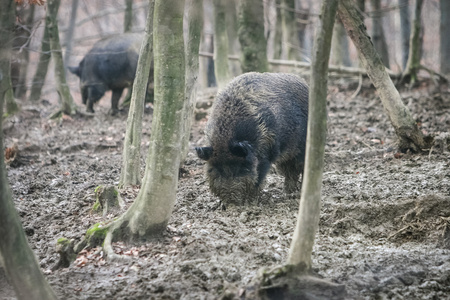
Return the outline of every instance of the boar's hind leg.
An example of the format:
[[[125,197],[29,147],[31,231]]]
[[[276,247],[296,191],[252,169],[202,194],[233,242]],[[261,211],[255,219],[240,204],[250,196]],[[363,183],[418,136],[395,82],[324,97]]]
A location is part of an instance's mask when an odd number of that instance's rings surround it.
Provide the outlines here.
[[[91,113],[95,113],[94,112],[93,106],[94,102],[90,97],[88,100],[87,98],[87,105],[86,103],[87,107],[86,108],[87,112]]]
[[[297,159],[292,159],[277,165],[277,170],[279,170],[285,178],[284,185],[284,189],[286,194],[290,196],[294,194],[296,196],[298,189],[298,183],[300,175],[303,170],[303,164]]]
[[[112,90],[111,107],[111,114],[113,115],[117,114],[119,110],[118,108],[118,104],[121,96],[123,92],[123,88],[119,89],[114,89]]]
[[[258,165],[258,177],[257,186],[260,187],[261,187],[265,180],[266,176],[270,169],[271,165],[270,161],[268,160],[261,160]]]

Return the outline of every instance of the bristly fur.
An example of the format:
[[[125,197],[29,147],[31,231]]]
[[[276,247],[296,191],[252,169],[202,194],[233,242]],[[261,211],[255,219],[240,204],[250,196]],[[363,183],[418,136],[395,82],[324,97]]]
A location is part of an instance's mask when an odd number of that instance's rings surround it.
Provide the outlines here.
[[[276,164],[277,168],[285,177],[285,186],[286,192],[291,193],[295,191],[299,175],[303,172],[308,110],[308,87],[305,81],[296,75],[279,73],[247,73],[235,78],[217,95],[206,131],[208,146],[212,148],[211,155],[207,160],[207,176],[212,192],[226,202],[242,204],[251,200],[256,197],[272,164]],[[202,153],[200,148],[197,153]]]

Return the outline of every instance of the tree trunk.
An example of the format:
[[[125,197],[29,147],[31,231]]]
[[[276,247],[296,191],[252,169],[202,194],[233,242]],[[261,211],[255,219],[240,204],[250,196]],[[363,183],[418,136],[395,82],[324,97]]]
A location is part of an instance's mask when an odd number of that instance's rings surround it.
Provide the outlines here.
[[[282,26],[281,31],[282,35],[281,54],[281,59],[288,60],[300,60],[301,57],[300,52],[299,38],[298,34],[296,18],[295,11],[295,0],[281,0],[281,24]]]
[[[185,160],[189,149],[189,144],[191,128],[194,115],[194,111],[197,94],[197,80],[199,72],[199,55],[198,57],[201,35],[201,31],[203,27],[203,0],[187,0],[186,4],[188,31],[188,36],[185,42],[185,87],[184,116],[181,163]]]
[[[399,12],[400,14],[401,33],[402,65],[403,70],[405,70],[408,58],[409,52],[410,28],[409,4],[409,0],[398,0],[398,4],[400,8]]]
[[[364,17],[362,13],[366,12],[365,11],[365,0],[356,0],[356,4],[361,14],[362,21],[364,21]]]
[[[450,1],[446,0],[440,0],[440,11],[441,15],[440,22],[440,65],[441,65],[440,69],[441,73],[446,74],[450,74],[450,15]]]
[[[141,180],[140,169],[140,150],[142,131],[142,122],[144,110],[145,100],[148,84],[149,76],[153,54],[153,26],[154,0],[150,1],[147,18],[144,38],[141,46],[136,73],[135,80],[133,84],[130,107],[127,122],[127,127],[123,149],[123,160],[121,174],[119,184],[119,188],[131,185],[140,185]]]
[[[302,61],[310,61],[309,59],[311,56],[311,50],[312,52],[311,45],[312,41],[308,37],[307,32],[311,30],[309,25],[311,5],[310,0],[306,1],[304,0],[298,0],[296,9],[302,11],[297,17],[301,21],[297,24],[298,28],[298,37],[301,53]],[[305,4],[307,5],[300,5]]]
[[[49,36],[48,35],[48,30],[47,26],[44,26],[44,32],[41,44],[41,50],[37,67],[35,74],[33,78],[32,85],[29,98],[30,98],[30,101],[37,101],[40,99],[43,86],[44,86],[45,80],[47,73],[49,64],[51,57]]]
[[[19,20],[23,20],[25,21],[16,27],[15,37],[13,43],[13,59],[17,59],[18,67],[18,72],[17,81],[14,85],[14,79],[12,79],[13,83],[14,93],[15,98],[24,100],[27,90],[27,73],[29,62],[29,51],[30,35],[32,31],[34,16],[34,5],[31,5],[27,8],[22,7],[18,12],[17,17]]]
[[[331,63],[337,66],[347,66],[347,67],[351,66],[351,63],[349,55],[349,47],[347,35],[341,21],[337,17],[334,27],[334,31],[332,41]]]
[[[51,55],[54,62],[55,68],[56,89],[57,89],[60,98],[61,104],[61,111],[69,115],[73,115],[76,111],[76,107],[66,82],[65,72],[64,67],[61,48],[59,38],[59,32],[57,22],[57,17],[58,9],[60,4],[60,0],[48,0],[47,7],[46,24],[49,36],[51,52]]]
[[[204,21],[201,41],[199,46],[202,52],[214,53],[213,44],[214,44],[213,37],[213,33],[214,27],[212,19],[214,18],[213,13],[213,7],[212,0],[204,0],[203,5]],[[206,87],[216,86],[216,81],[214,73],[214,64],[213,57],[202,57],[199,62],[199,74],[200,84],[202,88],[208,88]]]
[[[381,57],[382,61],[387,68],[390,66],[389,61],[389,55],[386,41],[383,28],[383,23],[381,9],[381,5],[380,0],[371,0],[371,3],[373,12],[373,16],[372,21],[373,19],[372,34],[372,40],[375,48]]]
[[[265,22],[268,26],[265,26],[265,36],[267,40],[267,55],[268,59],[274,59],[275,51],[275,38],[276,34],[277,16],[277,11],[276,0],[268,0],[263,2],[264,4],[264,8]]]
[[[361,60],[372,82],[379,93],[384,107],[396,132],[399,142],[399,149],[403,151],[411,150],[418,151],[425,146],[422,133],[418,128],[408,109],[403,103],[400,96],[379,57],[367,33],[357,10],[354,6],[352,0],[341,0],[339,4],[338,12],[346,30],[359,52]]]
[[[240,53],[240,46],[238,38],[238,22],[237,13],[236,0],[225,1],[226,9],[226,18],[228,41],[228,54],[232,55]],[[230,74],[230,78],[233,78],[243,73],[242,72],[241,67],[239,61],[230,61],[228,62]]]
[[[214,67],[216,80],[219,90],[225,87],[225,85],[230,81],[230,75],[228,61],[228,39],[226,19],[226,5],[225,0],[213,0],[214,8],[214,18],[215,16],[214,25]]]
[[[239,0],[239,26],[238,33],[241,46],[241,68],[244,73],[253,71],[260,72],[265,72],[268,70],[267,51],[267,44],[264,35],[264,19],[263,4],[261,0]]]
[[[413,84],[417,81],[417,74],[419,70],[420,66],[421,52],[421,40],[420,36],[421,30],[421,13],[423,4],[423,0],[416,0],[415,13],[413,24],[413,28],[410,36],[408,60],[404,71],[402,75],[402,82],[409,82]]]
[[[71,12],[70,17],[69,24],[65,38],[66,44],[66,48],[64,60],[64,64],[66,72],[65,74],[67,75],[67,66],[69,65],[71,54],[72,56],[72,49],[74,32],[78,6],[79,1],[77,0],[72,0]]]
[[[109,241],[115,240],[134,241],[143,241],[160,234],[164,231],[171,215],[175,203],[181,152],[181,139],[184,102],[185,66],[184,52],[179,49],[184,49],[183,34],[183,21],[184,1],[176,0],[155,0],[153,31],[154,35],[154,61],[155,79],[154,84],[155,98],[150,145],[142,187],[134,203],[111,227],[106,237],[105,244],[106,251],[113,255],[109,250],[110,245]]]
[[[0,159],[0,263],[4,268],[7,276],[15,291],[16,295],[19,300],[27,300],[56,299],[56,296],[42,274],[38,263],[33,253],[28,244],[18,215],[14,207],[11,193],[7,178],[6,170],[4,161],[3,131],[2,126],[3,106],[5,98],[3,91],[0,95]],[[0,13],[3,21],[12,16],[14,18],[13,1],[2,1]],[[0,29],[1,32],[0,37],[1,39],[9,33],[12,37],[12,32],[13,26],[5,27],[2,22]],[[0,71],[0,82],[3,82],[3,71],[3,67]],[[2,47],[1,55],[3,61],[4,51],[8,50]],[[9,68],[6,74],[9,79]],[[11,12],[11,16],[4,15]]]
[[[10,59],[11,61],[12,40],[15,24],[14,26],[15,14],[15,2],[12,0],[4,0],[0,2],[0,45],[1,43],[0,52],[0,71],[4,77],[0,82],[0,97],[5,100],[7,114],[12,114],[18,111],[19,109],[14,99],[11,78]],[[3,114],[3,109],[0,113]]]
[[[133,0],[125,0],[126,5],[124,21],[124,32],[130,32],[132,28],[133,12]]]
[[[316,36],[313,48],[313,64],[311,70],[311,84],[309,92],[308,123],[304,178],[302,184],[301,196],[299,213],[287,263],[294,266],[298,271],[309,271],[311,268],[311,256],[316,232],[318,227],[320,215],[322,178],[323,172],[324,150],[327,130],[326,119],[326,107],[328,67],[333,29],[338,3],[338,0],[324,0],[322,4],[322,9],[320,17],[320,27],[316,32]]]

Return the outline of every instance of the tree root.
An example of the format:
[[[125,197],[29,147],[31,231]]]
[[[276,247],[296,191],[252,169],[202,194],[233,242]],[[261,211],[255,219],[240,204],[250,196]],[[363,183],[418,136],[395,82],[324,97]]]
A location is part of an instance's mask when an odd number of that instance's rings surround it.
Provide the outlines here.
[[[352,94],[350,98],[353,99],[358,95],[362,87],[363,77],[361,73],[359,76],[359,81],[358,86],[354,93]]]
[[[283,266],[278,266],[270,270],[265,269],[261,270],[251,284],[243,289],[238,289],[231,287],[225,290],[222,299],[300,299],[310,299],[321,300],[330,299],[334,300],[341,299],[345,299],[346,295],[346,291],[345,286],[327,281],[313,276],[306,271],[291,265],[285,265]]]
[[[131,260],[131,257],[129,256],[116,254],[113,249],[112,246],[113,234],[112,230],[109,230],[106,236],[103,244],[103,248],[107,257],[108,257],[108,260],[118,262],[126,262]]]
[[[400,79],[397,85],[408,84],[410,88],[411,87],[418,82],[418,75],[417,75],[419,70],[423,70],[429,73],[431,80],[435,83],[433,84],[438,85],[440,83],[447,83],[450,81],[449,80],[445,75],[435,71],[428,68],[423,65],[419,65],[417,69],[414,71],[411,69],[407,70],[402,74]],[[438,81],[440,82],[436,81],[435,77],[436,77],[440,80]]]
[[[56,251],[59,255],[60,256],[58,262],[52,267],[52,271],[56,270],[60,268],[65,268],[69,267],[72,262],[75,261],[77,255],[74,250],[74,242],[73,240],[69,240],[65,238],[60,238],[57,242],[56,247]]]

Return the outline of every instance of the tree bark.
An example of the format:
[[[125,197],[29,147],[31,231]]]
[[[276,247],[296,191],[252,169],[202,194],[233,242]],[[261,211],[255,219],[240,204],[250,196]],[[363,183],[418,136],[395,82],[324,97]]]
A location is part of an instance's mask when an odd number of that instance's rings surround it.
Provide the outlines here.
[[[301,57],[300,52],[299,38],[298,34],[296,18],[295,11],[295,0],[281,0],[281,26],[282,24],[281,33],[282,37],[281,52],[281,59],[294,60],[300,60]]]
[[[31,5],[27,8],[22,8],[18,10],[17,18],[24,21],[24,22],[16,26],[16,32],[13,44],[13,57],[18,60],[17,63],[19,64],[18,69],[18,76],[16,84],[14,84],[14,79],[12,79],[13,83],[14,90],[14,94],[15,98],[24,100],[25,95],[27,91],[27,73],[29,62],[29,47],[31,31],[33,26],[34,14],[35,5]]]
[[[363,14],[365,11],[365,0],[356,0],[356,3],[357,7],[359,10],[361,14],[361,18],[363,22],[364,21],[364,17]]]
[[[229,53],[228,37],[226,19],[226,5],[225,0],[213,0],[214,8],[214,18],[215,16],[214,25],[214,66],[215,74],[217,85],[220,91],[229,82],[230,78],[230,74],[228,62],[228,51]]]
[[[240,46],[238,38],[238,20],[237,13],[236,0],[232,0],[230,1],[226,1],[225,6],[226,4],[226,17],[228,41],[228,53],[232,55],[240,53]],[[241,67],[239,61],[230,61],[228,62],[230,74],[230,78],[233,78],[243,73],[242,72]]]
[[[76,107],[66,82],[61,46],[60,47],[59,32],[57,22],[57,15],[60,3],[60,0],[48,0],[47,7],[46,24],[49,36],[51,52],[51,55],[54,62],[55,67],[55,71],[56,87],[61,103],[61,111],[66,114],[71,115],[76,112]]]
[[[311,84],[309,92],[308,123],[305,165],[304,178],[302,184],[301,197],[298,217],[296,226],[288,257],[287,263],[294,266],[300,271],[309,271],[311,268],[311,256],[316,232],[318,227],[320,215],[322,178],[323,172],[324,151],[327,127],[326,124],[326,107],[328,68],[334,21],[338,4],[338,0],[324,0],[322,4],[322,9],[320,17],[320,25],[316,32],[316,36],[313,48],[313,61],[311,79]]]
[[[389,55],[385,36],[384,34],[382,17],[380,0],[371,0],[371,3],[373,11],[373,15],[372,38],[374,46],[380,56],[382,61],[387,68],[390,66],[389,61]]]
[[[185,86],[184,117],[181,161],[182,162],[186,159],[189,148],[190,133],[194,114],[195,104],[197,96],[197,83],[199,71],[199,55],[198,57],[201,35],[201,31],[203,27],[203,0],[187,0],[186,4],[188,31],[188,36],[185,42]]]
[[[409,0],[398,0],[398,4],[400,8],[399,12],[400,16],[401,31],[402,61],[402,66],[403,70],[405,70],[408,58],[409,52],[409,44],[411,27],[410,23],[409,8]]]
[[[264,19],[263,4],[261,0],[239,0],[239,26],[238,33],[241,46],[241,68],[244,73],[253,71],[260,72],[266,72],[268,69],[267,54],[267,44],[264,35]]]
[[[14,99],[11,78],[10,59],[11,61],[12,40],[15,24],[14,25],[15,13],[15,2],[12,0],[4,0],[0,2],[0,45],[1,43],[0,52],[0,71],[4,77],[0,82],[0,97],[5,100],[7,114],[12,114],[18,111],[20,109]],[[3,114],[3,109],[0,113]]]
[[[360,58],[363,65],[367,71],[368,75],[375,87],[379,92],[382,103],[395,130],[399,141],[399,150],[404,151],[410,150],[418,151],[424,147],[423,134],[418,128],[408,109],[403,103],[400,96],[388,74],[369,37],[357,10],[354,6],[352,0],[341,0],[339,4],[338,12],[341,19],[348,34],[354,43],[360,54]]]
[[[110,256],[115,257],[110,250],[110,241],[116,240],[133,241],[144,241],[161,234],[165,229],[170,217],[175,203],[181,152],[182,121],[184,116],[185,62],[184,52],[179,49],[184,49],[183,34],[183,21],[184,1],[176,0],[155,0],[153,31],[154,35],[154,42],[155,98],[150,145],[142,187],[134,203],[119,219],[112,224],[105,240],[105,249]]]
[[[201,51],[205,51],[210,53],[214,53],[213,44],[214,44],[213,37],[213,33],[214,29],[213,20],[214,19],[213,12],[214,7],[213,6],[212,0],[204,0],[203,5],[204,21],[202,35],[201,39],[200,46]],[[202,88],[208,88],[206,87],[216,86],[216,81],[214,73],[214,65],[213,56],[205,58],[201,58],[199,62],[199,74],[200,84]]]
[[[301,11],[297,18],[302,21],[297,22],[298,27],[299,45],[300,45],[302,61],[310,61],[311,53],[312,49],[312,41],[308,37],[308,32],[312,30],[309,25],[311,6],[311,0],[302,0],[297,3],[296,9]]]
[[[450,1],[446,0],[440,0],[440,11],[441,15],[440,22],[440,65],[441,65],[440,69],[441,73],[446,74],[450,74],[450,15]]]
[[[413,84],[417,81],[417,74],[420,68],[421,50],[421,40],[420,36],[421,28],[421,13],[423,4],[423,0],[416,0],[415,13],[413,24],[413,28],[410,36],[409,47],[409,52],[406,67],[402,75],[401,82],[409,82]]]
[[[124,32],[130,32],[132,28],[133,12],[133,0],[125,0],[126,6],[124,20]]]
[[[71,55],[72,55],[73,38],[74,34],[75,24],[77,13],[78,5],[79,1],[77,0],[72,0],[71,12],[70,17],[69,24],[65,38],[66,43],[66,49],[64,59],[64,64],[66,71],[66,76],[67,74],[67,67],[69,64]]]
[[[331,63],[337,66],[347,66],[347,67],[351,66],[351,63],[349,55],[349,47],[347,35],[341,21],[337,17],[334,27],[334,31],[332,41]]]
[[[29,97],[30,101],[37,101],[40,99],[43,86],[44,86],[45,80],[48,70],[49,63],[51,58],[50,45],[48,30],[47,26],[44,26],[44,32],[41,44],[41,49],[40,53],[39,60],[35,74],[33,78],[32,85]]]
[[[140,169],[140,151],[142,132],[142,122],[144,111],[145,100],[148,84],[150,70],[153,57],[153,26],[154,0],[151,0],[149,8],[147,18],[144,38],[141,46],[135,78],[132,89],[131,102],[128,115],[125,139],[123,149],[123,160],[121,173],[119,183],[119,188],[131,185],[140,185],[141,180]]]
[[[265,26],[265,36],[267,40],[267,55],[268,59],[273,59],[275,54],[275,38],[276,34],[277,16],[277,11],[276,0],[266,0],[268,1],[263,1],[264,5],[264,9],[265,23],[268,26]]]
[[[56,299],[56,296],[42,274],[38,263],[33,253],[28,244],[18,215],[15,209],[10,189],[7,178],[6,168],[4,162],[3,129],[2,130],[3,112],[3,108],[5,97],[3,91],[0,95],[0,159],[0,263],[4,268],[7,276],[15,291],[16,295],[19,300],[27,300]],[[10,5],[13,7],[13,1],[2,1],[0,12],[2,19],[9,18],[4,14],[13,12]],[[0,29],[0,39],[7,35],[8,30],[12,36],[12,27],[5,27],[2,22]],[[3,70],[4,69],[0,69],[0,82],[3,82]],[[3,60],[3,52],[7,50],[2,47],[1,54]],[[14,18],[14,13],[10,15]],[[9,79],[9,72],[7,76]]]

